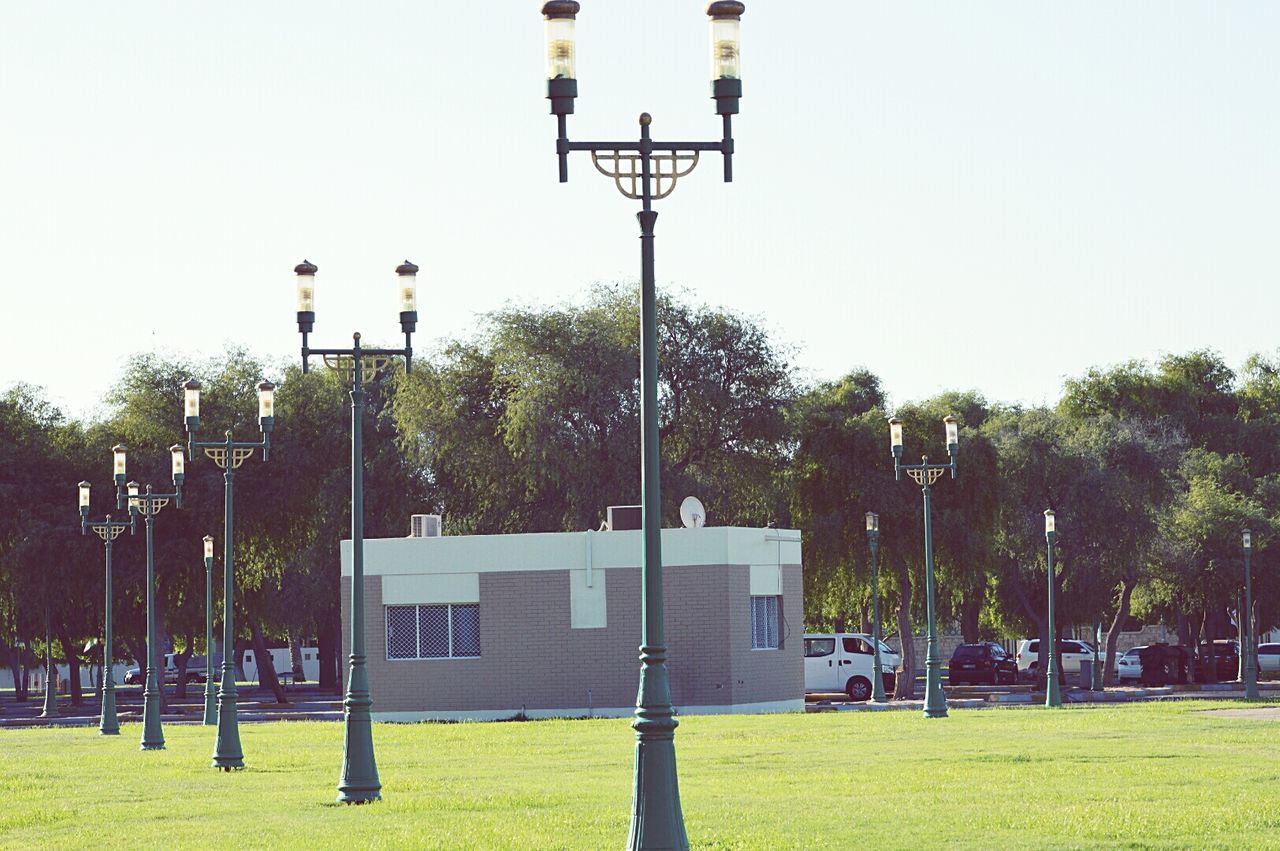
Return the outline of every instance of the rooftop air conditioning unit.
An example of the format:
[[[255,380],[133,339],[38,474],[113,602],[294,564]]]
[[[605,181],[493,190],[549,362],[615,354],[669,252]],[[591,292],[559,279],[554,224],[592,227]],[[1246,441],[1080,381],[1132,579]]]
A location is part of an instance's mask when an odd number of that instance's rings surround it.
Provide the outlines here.
[[[627,506],[608,506],[607,511],[607,518],[606,525],[610,531],[638,530],[642,528],[642,507],[638,505],[631,505]]]
[[[417,514],[411,516],[411,538],[417,538],[438,537],[442,535],[442,519],[440,514]]]

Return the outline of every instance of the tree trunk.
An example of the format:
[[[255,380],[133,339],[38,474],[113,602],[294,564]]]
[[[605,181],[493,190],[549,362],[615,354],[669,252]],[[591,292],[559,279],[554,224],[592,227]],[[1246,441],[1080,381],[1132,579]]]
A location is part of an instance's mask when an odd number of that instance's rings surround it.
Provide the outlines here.
[[[20,702],[26,700],[22,677],[23,670],[21,653],[15,646],[8,649],[8,666],[12,674],[14,685],[14,698],[15,702]]]
[[[837,634],[845,632],[845,618],[841,615],[833,617],[833,627],[832,631]]]
[[[1206,606],[1202,613],[1203,635],[1202,641],[1207,641],[1202,654],[1202,667],[1205,673],[1202,679],[1208,683],[1216,683],[1218,679],[1216,660],[1216,649],[1213,641],[1214,633],[1212,627],[1211,607]]]
[[[74,707],[83,704],[83,692],[80,673],[81,661],[75,650],[75,646],[71,641],[65,627],[60,625],[58,632],[58,638],[63,647],[65,660],[68,666],[68,674],[71,703]]]
[[[289,702],[276,673],[272,656],[266,645],[264,637],[258,622],[255,620],[250,623],[253,646],[260,687],[268,688],[273,692],[278,703],[285,704]]]
[[[901,655],[901,663],[895,677],[894,700],[913,700],[915,696],[915,677],[916,665],[912,627],[910,617],[911,586],[908,566],[903,558],[897,556],[896,561],[898,577],[899,603],[897,611],[897,622]]]
[[[234,642],[234,670],[237,681],[247,681],[248,678],[244,668],[245,653],[251,644],[248,640],[241,638],[237,638]]]
[[[178,671],[177,681],[175,689],[175,699],[185,699],[187,690],[186,678],[188,665],[194,649],[194,636],[189,631],[185,637],[185,646],[183,652],[175,656],[175,665]]]
[[[288,635],[288,640],[293,677],[295,683],[306,682],[305,670],[303,662],[302,643],[298,638],[296,632],[291,631]]]
[[[1129,614],[1131,602],[1132,593],[1137,583],[1136,579],[1124,578],[1122,586],[1122,591],[1118,607],[1115,616],[1106,636],[1104,669],[1104,685],[1111,686],[1116,685],[1115,659],[1119,634]]]
[[[961,605],[961,630],[964,643],[977,643],[979,639],[979,628],[980,614],[983,602],[981,594],[975,594],[967,597]]]

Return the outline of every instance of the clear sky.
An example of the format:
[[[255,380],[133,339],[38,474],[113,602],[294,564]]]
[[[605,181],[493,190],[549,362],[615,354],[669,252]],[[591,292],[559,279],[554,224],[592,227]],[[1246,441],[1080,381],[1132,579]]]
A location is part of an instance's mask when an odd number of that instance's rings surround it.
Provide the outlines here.
[[[1280,2],[893,3],[750,0],[742,23],[744,96],[736,127],[735,184],[722,184],[718,159],[707,159],[657,210],[658,281],[759,318],[781,341],[797,344],[796,358],[808,379],[833,378],[858,365],[875,370],[898,402],[971,387],[998,401],[1053,402],[1064,378],[1093,366],[1211,346],[1237,367],[1251,351],[1275,352],[1280,298]],[[342,345],[353,330],[392,342],[398,327],[392,269],[406,257],[421,265],[419,348],[474,331],[477,315],[509,303],[577,300],[591,283],[638,277],[636,208],[577,154],[567,185],[557,184],[553,121],[544,98],[542,21],[536,0],[484,2],[95,2],[6,3],[0,32],[0,328],[10,353],[0,361],[0,387],[30,380],[74,414],[89,414],[131,353],[150,348],[207,356],[234,342],[271,357],[297,357],[292,267],[305,257],[318,264],[316,345]],[[707,27],[701,0],[584,0],[578,23],[579,98],[569,134],[577,139],[634,138],[638,113],[652,112],[654,138],[716,139],[720,128],[709,97]]]

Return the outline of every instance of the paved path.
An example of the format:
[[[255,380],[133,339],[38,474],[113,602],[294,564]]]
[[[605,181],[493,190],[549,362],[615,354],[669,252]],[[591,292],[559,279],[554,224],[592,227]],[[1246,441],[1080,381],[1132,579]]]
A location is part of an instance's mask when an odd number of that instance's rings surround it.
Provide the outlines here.
[[[1269,706],[1241,709],[1229,709],[1207,710],[1203,714],[1226,717],[1280,721],[1280,706]]]

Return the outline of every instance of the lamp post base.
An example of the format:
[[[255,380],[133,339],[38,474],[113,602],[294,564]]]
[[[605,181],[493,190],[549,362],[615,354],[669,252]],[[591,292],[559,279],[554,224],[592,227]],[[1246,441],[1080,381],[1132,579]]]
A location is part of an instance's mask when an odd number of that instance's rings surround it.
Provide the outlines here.
[[[99,735],[120,735],[116,705],[114,683],[108,683],[103,690],[99,731]]]
[[[635,758],[635,774],[634,805],[627,847],[628,851],[639,851],[643,849],[688,849],[689,845],[685,830],[678,788],[674,742],[674,722],[665,733],[656,730],[638,731]],[[644,723],[656,726],[656,721],[647,722],[637,719],[633,726]]]

